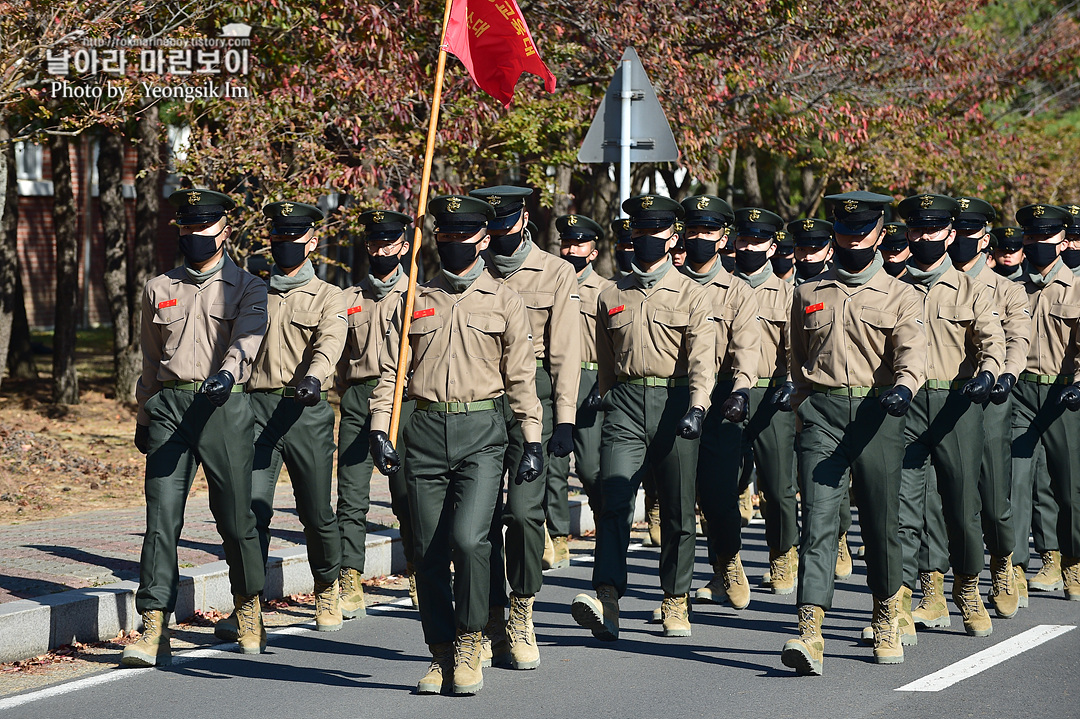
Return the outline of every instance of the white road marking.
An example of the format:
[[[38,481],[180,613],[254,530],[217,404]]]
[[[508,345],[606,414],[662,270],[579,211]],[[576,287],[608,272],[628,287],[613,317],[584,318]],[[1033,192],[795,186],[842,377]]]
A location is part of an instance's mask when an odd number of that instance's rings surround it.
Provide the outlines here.
[[[896,691],[937,692],[992,667],[1076,628],[1074,625],[1039,625],[948,666],[938,671],[896,689]]]

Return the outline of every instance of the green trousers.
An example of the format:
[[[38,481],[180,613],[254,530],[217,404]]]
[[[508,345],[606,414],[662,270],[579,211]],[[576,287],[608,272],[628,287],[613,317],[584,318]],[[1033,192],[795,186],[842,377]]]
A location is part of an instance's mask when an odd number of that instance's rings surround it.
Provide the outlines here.
[[[354,384],[347,389],[341,400],[341,417],[339,433],[337,523],[341,541],[342,552],[341,567],[364,572],[366,551],[367,517],[370,506],[370,485],[374,469],[374,462],[369,450],[370,417],[369,400],[375,385],[365,384]],[[401,469],[388,478],[392,510],[399,523],[399,531],[406,561],[411,564],[413,560],[414,542],[408,496],[405,485],[405,470]],[[402,431],[415,405],[415,401],[403,401],[398,435],[394,444],[401,458],[406,454],[401,443]]]
[[[1045,452],[1041,446],[1037,451],[1033,489],[1030,505],[1031,524],[1031,536],[1036,552],[1040,554],[1051,551],[1060,550],[1056,529],[1058,513],[1057,503],[1052,492],[1050,479],[1046,464]]]
[[[738,504],[741,477],[746,447],[743,438],[746,422],[733,423],[725,419],[720,411],[720,406],[732,392],[733,381],[717,381],[712,396],[712,409],[706,415],[698,448],[698,458],[696,472],[696,488],[700,507],[707,526],[710,562],[715,562],[717,557],[729,557],[739,552],[741,545],[741,521]]]
[[[491,552],[489,533],[500,484],[507,439],[505,417],[496,409],[457,414],[423,411],[415,411],[406,423],[404,433],[406,479],[415,539],[414,566],[421,618],[426,644],[453,642],[458,631],[479,632],[487,622]],[[455,569],[451,580],[451,561]]]
[[[204,395],[189,391],[165,388],[147,400],[144,408],[150,419],[145,479],[146,513],[147,520],[140,561],[140,584],[136,596],[136,611],[164,610],[167,614],[175,610],[179,580],[177,546],[183,525],[186,502],[197,467],[203,465],[209,488],[209,504],[221,537],[233,594],[248,596],[260,593],[264,589],[265,574],[251,504],[251,482],[253,418],[248,395],[235,392],[221,408],[215,408]]]
[[[594,588],[603,585],[613,586],[621,598],[627,589],[627,555],[637,493],[645,471],[651,471],[655,479],[661,517],[660,581],[664,593],[672,595],[685,595],[690,591],[695,555],[695,494],[699,441],[677,437],[674,427],[689,409],[689,387],[651,387],[618,383],[604,396],[600,468],[603,507],[597,532],[595,561],[592,580]]]
[[[601,504],[598,478],[601,434],[602,412],[586,408],[584,404],[596,382],[597,370],[582,369],[577,405],[576,421],[573,434],[574,449],[573,453],[577,475],[589,500],[590,508],[598,514]],[[545,497],[545,506],[548,530],[552,536],[567,536],[570,532],[570,521],[568,501],[568,481],[571,457],[559,458],[551,456],[547,475],[547,489]]]
[[[298,515],[304,530],[306,548],[312,575],[317,583],[330,584],[338,578],[341,559],[341,540],[330,499],[335,448],[333,408],[325,400],[312,407],[301,406],[294,398],[262,392],[251,392],[249,398],[255,421],[254,453],[251,477],[252,487],[252,509],[255,515],[263,562],[267,560],[270,541],[270,530],[276,486],[283,463],[288,468]]]
[[[492,549],[490,589],[490,606],[507,606],[506,585],[518,596],[532,596],[539,592],[543,582],[542,557],[544,548],[545,506],[545,494],[547,490],[547,476],[552,458],[546,447],[553,428],[552,386],[550,374],[544,367],[538,367],[536,373],[537,394],[543,409],[542,444],[544,456],[544,469],[535,481],[518,484],[515,480],[519,463],[523,455],[523,436],[510,408],[508,400],[504,394],[499,402],[506,427],[508,442],[503,460],[504,473],[508,478],[505,503],[500,490],[490,526],[490,544]],[[503,525],[507,528],[504,541]]]
[[[1058,402],[1064,385],[1042,385],[1022,380],[1014,388],[1014,422],[1020,431],[1013,437],[1013,469],[1014,487],[1021,493],[1033,491],[1036,447],[1043,447],[1052,495],[1057,504],[1056,533],[1058,548],[1063,555],[1073,557],[1080,556],[1080,452],[1080,413],[1068,411]]]
[[[827,610],[831,608],[840,528],[840,511],[848,490],[848,476],[857,489],[869,587],[874,596],[885,598],[893,595],[902,586],[903,560],[899,536],[900,475],[904,454],[904,418],[890,416],[881,407],[877,395],[858,398],[814,392],[800,404],[797,411],[801,427],[797,445],[799,472],[802,479],[803,521],[797,601],[799,605],[817,605]]]
[[[771,402],[780,384],[768,387],[755,387],[750,390],[750,413],[743,434],[743,441],[752,447],[756,473],[757,488],[766,498],[764,514],[766,543],[770,550],[780,553],[787,551],[798,542],[796,462],[795,457],[795,413],[781,411]]]
[[[947,572],[950,564],[957,574],[978,576],[984,567],[984,560],[979,483],[984,443],[982,406],[972,403],[960,390],[923,388],[914,397],[907,416],[905,436],[908,443],[903,464],[900,513],[900,535],[904,553],[904,585],[915,589],[920,569],[919,554],[926,532],[926,500],[930,475],[927,470],[932,462],[943,509],[949,552],[947,565],[922,567],[932,571]]]

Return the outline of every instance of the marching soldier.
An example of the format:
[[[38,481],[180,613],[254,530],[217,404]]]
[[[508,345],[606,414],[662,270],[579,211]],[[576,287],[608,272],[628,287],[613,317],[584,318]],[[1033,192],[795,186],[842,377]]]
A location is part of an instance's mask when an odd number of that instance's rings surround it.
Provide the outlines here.
[[[374,459],[368,447],[371,417],[370,400],[380,376],[380,356],[394,316],[407,290],[409,279],[401,265],[401,260],[409,251],[411,242],[405,237],[412,220],[408,215],[387,210],[374,210],[363,213],[358,220],[365,226],[364,244],[367,254],[369,273],[359,284],[344,293],[348,330],[344,352],[338,366],[339,384],[342,388],[339,439],[337,521],[342,543],[341,584],[341,608],[345,619],[366,615],[362,578],[366,557],[366,527]],[[392,509],[398,521],[413,606],[417,606],[412,525],[404,470],[399,470],[388,477]],[[412,400],[402,403],[402,420],[395,446],[401,449],[401,432],[413,407]]]
[[[954,572],[953,600],[960,610],[967,634],[988,637],[993,625],[979,593],[979,577],[984,565],[979,472],[985,443],[982,406],[989,398],[1005,358],[1005,341],[994,294],[989,286],[963,274],[954,267],[950,254],[973,259],[968,240],[961,241],[960,251],[948,252],[957,239],[953,223],[962,210],[955,198],[925,194],[906,198],[897,207],[905,221],[911,257],[904,280],[920,294],[927,345],[926,381],[922,392],[911,403],[904,432],[908,442],[902,471],[900,531],[904,554],[904,585],[900,628],[902,644],[916,644],[914,620],[910,613],[910,596],[920,572],[943,576],[950,564]],[[943,505],[949,557],[937,566],[920,566],[920,548],[927,523],[926,498],[931,462]],[[1012,577],[1011,560],[994,565],[997,585]],[[948,625],[947,608],[943,617],[923,617],[926,626]],[[941,587],[934,582],[923,589],[944,603]]]
[[[907,263],[911,256],[905,225],[898,222],[890,222],[885,225],[886,236],[882,241],[880,251],[884,260],[884,268],[886,272],[894,277],[904,277],[907,272]]]
[[[1023,273],[1023,230],[1019,227],[1011,226],[994,228],[991,232],[992,237],[991,244],[991,255],[994,261],[993,271],[1009,280],[1021,282]]]
[[[797,450],[802,489],[804,525],[800,554],[798,585],[799,637],[785,643],[781,661],[802,674],[822,674],[823,664],[822,622],[832,600],[839,533],[840,509],[847,487],[847,472],[859,487],[862,532],[865,539],[868,583],[874,599],[875,660],[880,663],[902,662],[903,652],[898,636],[902,577],[902,554],[899,536],[900,473],[904,452],[903,417],[924,378],[926,342],[922,328],[920,300],[913,289],[886,274],[876,249],[884,235],[883,209],[893,198],[875,193],[855,192],[825,197],[833,204],[836,268],[796,288],[790,319],[790,370],[795,389],[792,402],[801,424]]]
[[[534,346],[530,338],[526,305],[520,296],[485,272],[486,224],[496,216],[491,205],[468,196],[443,196],[429,202],[428,211],[434,218],[442,271],[418,290],[408,333],[411,350],[409,397],[417,401],[404,429],[406,481],[412,513],[417,591],[423,630],[434,660],[416,688],[419,693],[475,694],[482,689],[481,630],[487,623],[491,556],[489,534],[501,483],[507,442],[506,423],[497,400],[505,393],[524,440],[521,462],[511,481],[515,484],[536,482],[544,467],[541,440],[542,410],[536,395]],[[385,474],[398,471],[403,465],[387,434],[391,417],[404,303],[396,315],[382,361],[380,380],[371,397],[370,443],[376,466]]]
[[[304,533],[309,563],[314,580],[317,631],[336,631],[342,627],[338,579],[341,563],[341,540],[330,499],[334,452],[334,410],[326,399],[345,340],[347,327],[341,289],[316,277],[308,255],[319,244],[314,225],[325,216],[317,206],[285,201],[268,204],[261,212],[272,221],[270,250],[274,263],[268,283],[268,329],[253,363],[246,388],[255,420],[255,448],[252,473],[252,503],[264,563],[268,555],[274,495],[282,464],[287,467]]]
[[[1065,206],[1070,216],[1066,228],[1066,238],[1067,246],[1062,252],[1061,257],[1064,264],[1072,270],[1075,275],[1080,276],[1080,205],[1073,204]]]
[[[618,218],[610,222],[610,228],[615,239],[615,255],[617,275],[610,280],[615,283],[619,278],[632,274],[631,265],[634,259],[632,238],[629,218]]]
[[[1057,543],[1061,553],[1060,571],[1066,598],[1080,601],[1080,476],[1075,463],[1075,448],[1080,445],[1080,357],[1080,283],[1059,258],[1067,243],[1065,229],[1071,215],[1065,209],[1050,205],[1032,205],[1020,209],[1015,217],[1024,230],[1023,249],[1027,269],[1024,274],[1024,286],[1033,320],[1032,337],[1025,369],[1014,388],[1013,496],[1030,496],[1034,482],[1035,450],[1040,445],[1043,449],[1053,497],[1057,503]]]
[[[176,603],[179,581],[177,550],[188,493],[198,465],[202,463],[209,486],[210,506],[223,542],[239,629],[238,643],[245,654],[261,653],[266,644],[259,598],[266,579],[250,500],[254,417],[243,385],[267,327],[266,284],[236,266],[223,249],[231,231],[226,214],[236,206],[226,194],[192,189],[174,192],[168,200],[176,209],[184,265],[149,280],[143,293],[141,331],[143,366],[136,392],[139,407],[134,445],[147,456],[145,479],[147,525],[142,548],[136,610],[142,615],[143,633],[139,640],[125,648],[121,662],[129,666],[167,665],[172,659],[167,620]]]
[[[490,245],[485,255],[486,270],[522,297],[526,303],[535,355],[535,383],[543,410],[543,440],[547,446],[546,454],[562,459],[573,450],[573,428],[576,417],[580,369],[578,280],[569,264],[538,248],[524,231],[529,218],[523,200],[533,192],[527,188],[502,186],[473,190],[469,195],[486,201],[494,207],[495,216],[489,223]],[[536,483],[509,483],[505,507],[500,500],[491,526],[492,562],[490,621],[485,634],[491,640],[492,664],[508,664],[517,669],[535,669],[541,662],[532,621],[533,597],[542,587],[542,560],[545,542],[547,475],[546,466]],[[508,412],[510,442],[505,463],[509,472],[520,462],[520,431]],[[570,529],[567,509],[564,523],[551,532],[558,537],[568,559],[564,541]],[[503,609],[507,604],[505,585],[510,585],[509,618],[504,620]],[[504,560],[503,523],[506,527]],[[562,503],[566,502],[564,485]]]
[[[596,598],[581,593],[572,602],[573,619],[603,640],[616,640],[619,632],[619,600],[627,588],[626,558],[635,497],[645,472],[654,472],[661,510],[660,578],[664,594],[662,617],[665,636],[689,636],[689,591],[693,572],[695,541],[695,487],[698,441],[715,380],[716,350],[708,296],[702,287],[676,270],[667,255],[678,239],[673,226],[684,215],[682,205],[668,198],[647,195],[628,199],[622,207],[632,217],[635,257],[631,275],[600,294],[597,317],[598,384],[605,412],[602,431],[601,468],[603,508],[597,534],[593,579]]]
[[[776,252],[770,259],[774,274],[783,281],[793,283],[795,279],[794,250],[794,241],[784,228],[777,231],[775,244]]]
[[[695,599],[705,602],[720,602],[726,597],[736,609],[746,608],[750,598],[749,586],[739,555],[741,544],[741,525],[739,511],[740,464],[731,459],[744,453],[743,427],[749,394],[758,378],[759,351],[756,346],[760,339],[758,304],[750,287],[726,271],[718,259],[718,249],[728,227],[735,221],[735,214],[726,201],[714,196],[703,195],[684,199],[682,203],[686,216],[688,263],[682,272],[704,287],[716,338],[715,352],[718,371],[712,404],[722,404],[721,408],[706,415],[698,450],[697,489],[708,537],[710,560],[714,570],[712,579],[695,593]]]
[[[786,231],[794,239],[795,277],[794,281],[796,286],[816,277],[826,270],[833,256],[832,242],[833,226],[828,221],[811,218],[789,222]]]

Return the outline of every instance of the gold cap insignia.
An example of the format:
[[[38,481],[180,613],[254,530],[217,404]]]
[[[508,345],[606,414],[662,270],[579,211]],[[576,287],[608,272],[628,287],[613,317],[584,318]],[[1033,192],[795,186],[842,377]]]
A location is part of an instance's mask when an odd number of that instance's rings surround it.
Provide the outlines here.
[[[920,201],[921,208],[926,209],[930,208],[933,205],[934,199],[931,195],[923,195]]]
[[[453,196],[447,203],[447,210],[450,212],[455,212],[459,209],[461,205],[461,200]]]
[[[811,218],[808,218],[803,220],[803,230],[809,231],[814,228],[815,220]]]
[[[899,230],[899,228],[895,225],[887,225],[886,230],[887,234],[896,234]]]
[[[201,192],[194,191],[188,194],[189,204],[194,205],[198,204],[201,199]]]
[[[577,225],[578,221],[578,220],[576,216],[574,215],[570,215],[567,220],[567,224],[571,226]]]
[[[385,217],[383,211],[377,211],[373,213],[372,218],[373,222],[378,223],[382,223]]]
[[[629,218],[625,218],[621,220],[622,226],[624,230],[628,230],[631,229],[631,222]]]
[[[280,206],[280,210],[281,216],[286,216],[291,215],[294,206],[290,203],[286,202]]]
[[[1015,229],[1010,227],[1006,229],[1005,234],[1006,237],[1011,237],[1015,235],[1016,233]]]
[[[501,198],[497,195],[491,195],[486,198],[486,200],[490,205],[494,206],[498,206],[501,202]]]
[[[760,217],[761,214],[759,210],[755,209],[751,209],[748,214],[750,221],[757,221]]]
[[[1080,206],[1076,205],[1068,205],[1068,209],[1071,214],[1075,216],[1080,215]]]
[[[785,230],[778,230],[775,235],[775,240],[778,242],[782,241],[786,239],[786,234],[787,234]]]
[[[650,196],[646,196],[642,198],[641,203],[641,209],[649,209],[653,204],[653,198]]]
[[[962,211],[966,211],[970,204],[970,200],[967,198],[961,198],[957,201]]]
[[[849,199],[844,201],[844,210],[849,213],[855,212],[858,207],[858,200]]]
[[[709,207],[710,201],[708,197],[702,196],[699,200],[696,205],[696,209],[700,210],[704,210]]]
[[[679,220],[676,220],[673,226],[675,232],[680,233],[683,231],[684,227],[683,222]]]
[[[1045,213],[1045,208],[1041,205],[1037,205],[1032,212],[1035,217],[1042,217]]]

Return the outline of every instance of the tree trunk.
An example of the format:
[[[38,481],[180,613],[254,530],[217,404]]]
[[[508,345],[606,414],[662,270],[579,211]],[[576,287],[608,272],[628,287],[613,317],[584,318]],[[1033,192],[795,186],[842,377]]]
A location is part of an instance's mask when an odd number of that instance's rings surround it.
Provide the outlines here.
[[[732,205],[734,198],[734,193],[738,155],[738,149],[735,145],[731,150],[728,160],[727,179],[727,186],[725,192],[725,198],[729,205]]]
[[[756,153],[752,148],[747,153],[744,162],[744,178],[746,206],[753,207],[762,207],[763,203],[762,193],[760,185]]]
[[[17,248],[18,199],[14,146],[6,122],[0,121],[0,381],[3,376],[10,345],[17,287],[18,259]]]
[[[135,183],[136,196],[134,245],[127,275],[127,289],[130,345],[137,361],[141,326],[141,308],[142,296],[146,282],[157,274],[158,218],[159,214],[161,158],[159,113],[157,104],[153,104],[143,108],[137,122],[137,169]]]
[[[620,216],[618,200],[619,196],[617,183],[609,177],[609,165],[597,164],[589,164],[587,169],[574,177],[572,189],[579,212],[595,220],[604,229],[604,234],[599,244],[599,252],[594,269],[603,277],[611,277],[614,273],[614,239],[610,230],[610,221]]]
[[[543,247],[553,254],[558,255],[560,247],[559,236],[555,223],[557,218],[570,213],[571,203],[570,186],[573,172],[571,167],[567,165],[556,165],[554,181],[555,187],[552,209],[547,227],[547,239],[546,243],[539,238],[535,238],[539,246]]]
[[[7,356],[7,368],[9,377],[23,379],[38,379],[38,374],[30,329],[25,307],[25,298],[23,285],[21,277],[21,262],[16,267],[16,287],[14,295],[14,307],[11,331],[10,344]]]
[[[139,375],[132,376],[129,358],[132,347],[131,325],[127,283],[128,279],[127,254],[128,250],[127,223],[122,187],[122,178],[124,145],[122,136],[104,128],[101,135],[98,163],[100,215],[102,219],[105,255],[104,284],[108,300],[114,338],[114,396],[119,402],[128,403],[134,402],[134,383]]]
[[[60,404],[76,404],[78,400],[78,387],[75,360],[79,292],[78,271],[79,249],[77,209],[73,192],[68,136],[54,135],[49,142],[53,185],[53,221],[56,240],[56,283],[53,343],[53,402]]]

